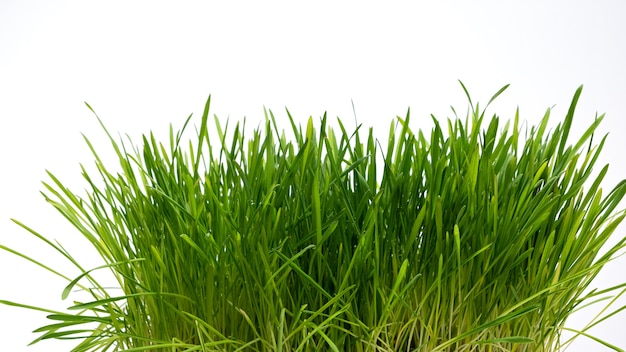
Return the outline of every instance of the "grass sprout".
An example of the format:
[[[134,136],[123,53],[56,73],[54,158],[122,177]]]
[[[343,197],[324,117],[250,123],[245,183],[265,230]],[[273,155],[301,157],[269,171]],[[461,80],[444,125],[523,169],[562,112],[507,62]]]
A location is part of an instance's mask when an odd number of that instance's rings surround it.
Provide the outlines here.
[[[292,130],[279,130],[273,113],[266,110],[264,124],[249,134],[243,124],[209,123],[209,97],[193,141],[182,142],[192,116],[178,132],[170,126],[169,143],[158,142],[152,133],[143,136],[140,144],[114,139],[98,117],[120,162],[116,166],[105,165],[88,138],[84,138],[95,159],[95,173],[81,168],[89,191],[77,195],[50,172],[44,196],[102,256],[103,266],[86,269],[61,246],[19,221],[15,222],[68,260],[83,274],[69,277],[36,259],[0,244],[1,248],[68,280],[61,297],[66,300],[78,289],[89,295],[89,300],[72,303],[64,313],[4,300],[4,304],[46,312],[51,324],[38,328],[36,342],[49,339],[77,339],[73,351],[294,351],[561,351],[572,341],[560,338],[565,331],[574,331],[574,338],[590,338],[619,352],[619,348],[588,334],[588,329],[623,311],[626,307],[612,308],[613,298],[625,293],[626,282],[604,290],[589,286],[605,264],[624,250],[626,237],[606,249],[607,241],[626,215],[618,206],[626,191],[626,180],[604,193],[601,186],[609,165],[593,170],[607,136],[594,145],[593,134],[604,117],[599,115],[577,140],[568,141],[581,88],[576,91],[567,115],[554,129],[548,130],[550,111],[524,134],[518,112],[511,122],[491,117],[469,98],[467,117],[442,120],[433,117],[432,131],[411,131],[409,114],[392,122],[384,151],[370,128],[348,131],[339,118],[336,129],[328,127],[326,114],[316,124],[311,118],[301,127],[287,111]],[[586,329],[572,330],[564,325],[571,313],[592,302],[604,302],[607,308]],[[95,278],[94,272],[110,270],[120,289],[108,289]]]

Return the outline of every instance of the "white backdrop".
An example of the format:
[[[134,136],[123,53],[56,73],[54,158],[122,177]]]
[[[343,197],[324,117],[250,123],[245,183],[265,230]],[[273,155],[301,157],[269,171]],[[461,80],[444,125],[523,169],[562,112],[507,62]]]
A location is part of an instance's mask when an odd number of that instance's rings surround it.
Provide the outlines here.
[[[252,126],[263,118],[263,105],[273,110],[284,123],[286,105],[298,122],[324,114],[353,122],[352,100],[359,123],[375,127],[378,138],[385,139],[391,119],[411,108],[413,128],[428,127],[431,112],[441,119],[452,116],[449,105],[464,113],[467,104],[457,79],[464,81],[474,99],[485,103],[504,83],[512,85],[488,111],[510,119],[519,105],[522,118],[533,124],[554,104],[553,123],[564,116],[576,87],[585,85],[575,121],[575,136],[592,121],[597,112],[607,114],[600,132],[610,132],[601,163],[612,163],[604,186],[608,190],[626,175],[623,158],[626,147],[625,129],[626,73],[626,9],[621,1],[525,1],[511,6],[499,1],[438,2],[434,5],[418,5],[413,2],[294,2],[258,1],[204,2],[112,1],[33,1],[1,0],[0,13],[0,242],[69,269],[65,263],[8,219],[17,218],[49,237],[79,251],[79,256],[95,266],[99,263],[65,222],[39,195],[48,168],[79,193],[83,188],[78,163],[91,165],[92,160],[80,133],[85,133],[111,161],[113,157],[98,123],[82,102],[87,100],[112,131],[137,137],[150,130],[165,131],[170,123],[179,128],[190,113],[200,115],[207,96],[212,95],[212,112],[224,119],[241,120],[245,115]],[[63,309],[72,303],[59,300],[65,282],[5,252],[0,253],[0,298]],[[0,351],[66,351],[71,344],[51,342],[25,347],[35,336],[29,332],[46,323],[44,314],[0,306]],[[626,311],[591,331],[621,348],[626,348]],[[619,259],[595,282],[599,288],[626,280],[624,257]],[[603,347],[582,337],[570,351],[604,351]],[[576,328],[594,315],[591,309],[572,318],[569,325]],[[623,225],[615,236],[626,236],[626,229]]]

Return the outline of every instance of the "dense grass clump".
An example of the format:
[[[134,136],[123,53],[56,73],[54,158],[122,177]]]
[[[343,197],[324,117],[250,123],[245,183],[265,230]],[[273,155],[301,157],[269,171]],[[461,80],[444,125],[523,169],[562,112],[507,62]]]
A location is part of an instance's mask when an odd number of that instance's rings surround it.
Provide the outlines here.
[[[624,237],[609,249],[600,250],[626,214],[616,208],[626,192],[625,180],[604,196],[600,186],[608,166],[591,174],[605,140],[593,145],[592,137],[603,116],[598,117],[576,142],[567,142],[580,88],[563,122],[548,132],[549,110],[539,124],[523,134],[517,113],[511,125],[494,115],[490,120],[472,101],[466,119],[434,119],[431,133],[411,132],[408,115],[391,123],[386,150],[381,150],[372,129],[348,131],[338,119],[338,130],[328,127],[325,115],[317,125],[310,119],[305,127],[297,125],[289,114],[292,129],[288,134],[278,129],[272,112],[266,114],[265,125],[246,137],[244,126],[222,127],[216,117],[215,126],[219,139],[209,138],[209,99],[194,141],[182,144],[182,132],[170,129],[169,145],[163,145],[151,134],[144,136],[140,147],[109,138],[121,164],[115,170],[103,164],[91,144],[99,174],[82,173],[91,190],[84,196],[77,195],[51,174],[45,196],[97,250],[123,290],[108,290],[77,262],[73,262],[84,274],[69,280],[64,299],[77,287],[86,290],[94,299],[73,304],[68,312],[48,312],[53,324],[39,328],[40,339],[79,338],[75,351],[557,351],[567,345],[560,338],[567,317],[582,305],[623,289],[624,285],[601,291],[589,291],[589,284],[606,263],[626,246]],[[73,261],[63,248],[18,222],[23,227]],[[33,307],[6,301],[2,303],[29,308]]]

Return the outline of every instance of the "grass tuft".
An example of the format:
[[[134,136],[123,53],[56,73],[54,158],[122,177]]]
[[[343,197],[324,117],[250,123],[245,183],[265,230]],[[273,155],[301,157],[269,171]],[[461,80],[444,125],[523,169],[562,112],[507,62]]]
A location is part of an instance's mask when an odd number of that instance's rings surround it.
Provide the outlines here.
[[[617,208],[626,191],[626,179],[604,194],[601,185],[608,166],[604,166],[594,178],[591,174],[607,136],[592,144],[594,133],[604,116],[598,116],[578,140],[570,142],[570,131],[581,88],[576,91],[566,118],[551,131],[547,130],[550,111],[526,134],[519,127],[519,115],[503,124],[498,116],[488,119],[463,86],[471,107],[465,120],[434,118],[431,132],[411,131],[409,114],[391,123],[387,150],[381,150],[372,129],[348,131],[338,119],[338,129],[327,128],[327,117],[300,127],[288,113],[292,131],[279,131],[272,111],[266,112],[265,124],[247,136],[244,124],[222,126],[217,118],[210,128],[208,99],[195,140],[185,146],[181,139],[191,117],[178,132],[170,128],[169,144],[160,143],[151,133],[143,136],[140,145],[114,139],[101,122],[120,163],[115,168],[104,164],[88,138],[84,139],[94,155],[97,173],[82,172],[89,189],[86,195],[77,195],[51,173],[44,196],[100,254],[105,265],[85,269],[62,247],[20,222],[15,222],[75,265],[83,273],[73,279],[15,249],[1,247],[69,281],[61,296],[67,300],[77,288],[90,294],[90,301],[73,303],[65,313],[8,301],[0,303],[46,312],[51,323],[37,329],[37,342],[48,339],[77,339],[77,351],[559,351],[571,341],[561,341],[565,320],[582,305],[625,293],[626,283],[602,291],[588,289],[600,269],[626,247],[626,236],[606,250],[604,246],[626,214]],[[92,273],[109,269],[122,291],[104,288]],[[622,311],[626,306],[611,311],[607,310],[589,328]],[[619,351],[611,343],[591,337],[600,343]],[[590,337],[586,328],[575,335]],[[218,138],[209,138],[209,131],[216,131]]]

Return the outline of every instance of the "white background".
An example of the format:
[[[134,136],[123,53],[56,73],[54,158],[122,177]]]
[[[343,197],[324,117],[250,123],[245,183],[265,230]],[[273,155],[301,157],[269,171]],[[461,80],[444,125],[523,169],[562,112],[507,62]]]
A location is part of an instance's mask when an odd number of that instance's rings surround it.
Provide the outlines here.
[[[596,112],[608,114],[599,132],[610,132],[601,163],[612,163],[604,186],[607,191],[626,175],[624,163],[626,103],[626,9],[621,1],[523,1],[513,5],[500,1],[438,2],[434,5],[394,2],[298,2],[252,1],[163,3],[154,1],[0,1],[0,242],[67,270],[69,266],[9,220],[16,217],[49,238],[59,240],[90,265],[99,263],[73,230],[40,196],[41,180],[47,180],[45,169],[51,170],[77,193],[83,189],[78,163],[93,164],[80,132],[94,142],[106,160],[114,161],[101,129],[82,101],[88,101],[112,132],[135,136],[153,129],[162,134],[171,123],[179,128],[191,112],[199,118],[207,96],[212,94],[212,113],[239,122],[245,115],[252,126],[263,118],[263,106],[272,109],[284,124],[286,105],[299,123],[312,116],[316,119],[324,113],[353,122],[352,100],[358,122],[375,128],[378,137],[385,140],[391,119],[411,108],[413,128],[430,127],[429,113],[441,119],[451,117],[450,104],[464,114],[467,104],[457,79],[463,80],[473,98],[484,103],[504,84],[512,85],[489,110],[508,120],[519,104],[522,118],[533,124],[554,104],[553,123],[564,116],[576,87],[585,85],[575,121],[575,136],[593,120]],[[59,300],[65,281],[3,251],[0,255],[0,298],[61,309],[72,303]],[[26,349],[25,345],[35,337],[30,331],[46,323],[45,314],[0,306],[0,351],[67,351],[72,344],[45,342]],[[621,348],[626,348],[626,311],[591,331]],[[626,280],[624,257],[617,260],[594,284],[601,288]],[[604,351],[603,347],[582,337],[570,351]],[[591,309],[572,318],[568,325],[578,327],[594,314]],[[626,227],[619,227],[615,238],[626,236]]]

